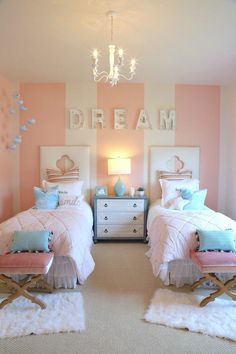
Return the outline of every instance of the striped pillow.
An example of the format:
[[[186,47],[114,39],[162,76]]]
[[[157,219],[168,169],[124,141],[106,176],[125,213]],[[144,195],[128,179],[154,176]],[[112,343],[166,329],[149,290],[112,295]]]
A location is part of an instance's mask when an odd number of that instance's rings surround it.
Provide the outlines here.
[[[65,171],[50,169],[46,169],[47,176],[47,180],[50,182],[69,182],[78,181],[79,179],[79,168],[72,168],[72,169]]]

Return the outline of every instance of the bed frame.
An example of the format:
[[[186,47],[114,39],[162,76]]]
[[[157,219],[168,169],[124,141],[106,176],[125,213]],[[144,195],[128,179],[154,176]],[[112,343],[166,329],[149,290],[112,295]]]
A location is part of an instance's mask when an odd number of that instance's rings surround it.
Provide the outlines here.
[[[173,146],[169,147],[161,146],[150,146],[149,167],[149,197],[151,203],[161,198],[161,189],[159,181],[160,175],[160,171],[168,173],[183,173],[191,171],[192,178],[199,178],[199,171],[200,151],[200,147],[179,147]],[[174,159],[179,161],[180,166],[176,166],[176,162],[174,162]]]
[[[40,180],[46,179],[46,169],[58,169],[57,162],[63,155],[67,155],[73,162],[75,167],[79,167],[79,179],[84,181],[83,188],[84,195],[86,202],[90,203],[91,190],[90,187],[90,146],[40,146]]]

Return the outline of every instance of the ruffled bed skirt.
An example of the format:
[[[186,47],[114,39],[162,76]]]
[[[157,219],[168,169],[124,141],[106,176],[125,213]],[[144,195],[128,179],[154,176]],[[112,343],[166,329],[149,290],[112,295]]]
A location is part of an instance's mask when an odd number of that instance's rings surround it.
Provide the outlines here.
[[[48,272],[44,277],[47,282],[48,283],[54,288],[63,288],[70,289],[75,288],[78,284],[78,279],[74,265],[73,261],[70,257],[62,256],[54,256],[53,262]],[[25,276],[26,275],[11,275],[12,279],[16,281],[22,280]],[[40,288],[40,283],[39,286]]]
[[[45,279],[49,284],[53,286],[53,288],[74,288],[77,286],[78,282],[76,271],[74,268],[74,264],[71,258],[70,257],[60,256],[55,256],[52,265],[49,270],[49,271],[45,277]]]
[[[162,281],[163,281],[165,285],[174,285],[177,287],[181,287],[185,285],[191,285],[197,280],[202,277],[202,273],[200,273],[197,267],[193,261],[189,259],[190,260],[174,260],[161,266],[160,277]],[[232,278],[232,274],[217,274],[218,277],[225,281]],[[203,285],[212,286],[211,282],[207,281]]]

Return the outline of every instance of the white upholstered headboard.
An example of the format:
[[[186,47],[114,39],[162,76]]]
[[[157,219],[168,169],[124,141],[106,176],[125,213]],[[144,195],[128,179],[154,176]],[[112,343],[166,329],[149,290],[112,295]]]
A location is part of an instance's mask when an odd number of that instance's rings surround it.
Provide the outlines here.
[[[161,197],[161,190],[159,180],[159,171],[171,171],[171,162],[173,157],[177,157],[183,164],[183,170],[188,170],[192,171],[192,178],[199,178],[199,171],[200,151],[200,147],[179,147],[173,146],[169,147],[159,146],[151,146],[149,153],[149,192],[150,202],[153,202]]]
[[[56,165],[57,160],[58,160],[64,155],[68,155],[71,160],[73,160],[75,166],[79,166],[79,179],[84,181],[83,190],[86,202],[90,202],[90,147],[88,146],[40,146],[40,181],[46,178],[46,168],[54,169],[58,169]]]

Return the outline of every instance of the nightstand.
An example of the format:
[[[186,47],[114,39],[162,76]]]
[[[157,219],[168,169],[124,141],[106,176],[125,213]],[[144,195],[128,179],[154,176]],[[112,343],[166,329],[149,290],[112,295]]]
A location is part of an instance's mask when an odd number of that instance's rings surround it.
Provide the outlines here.
[[[94,242],[101,240],[141,240],[146,242],[146,226],[147,216],[148,198],[144,196],[142,197],[137,197],[123,196],[125,197],[107,196],[102,197],[98,196],[94,196]]]

